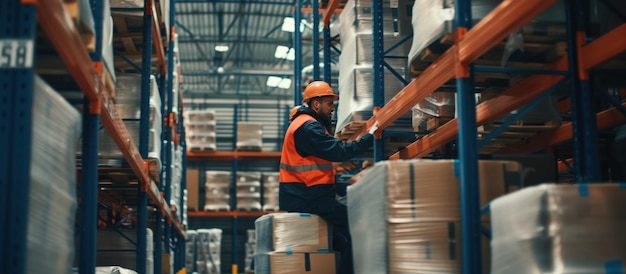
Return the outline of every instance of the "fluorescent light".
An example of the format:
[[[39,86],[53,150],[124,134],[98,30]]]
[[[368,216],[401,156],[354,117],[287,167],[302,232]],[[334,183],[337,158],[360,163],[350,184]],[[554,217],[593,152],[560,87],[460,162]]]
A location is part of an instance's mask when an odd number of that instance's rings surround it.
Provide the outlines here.
[[[229,50],[229,46],[225,45],[218,45],[214,47],[215,51],[220,52],[227,52]]]
[[[277,47],[274,54],[275,58],[281,59],[294,60],[295,58],[295,50],[292,48],[291,48],[284,46],[277,46]]]
[[[291,48],[290,49],[286,57],[286,59],[291,61],[295,60],[295,49]]]
[[[282,78],[282,80],[278,83],[278,87],[284,89],[288,89],[292,86],[291,85],[292,80],[288,78]]]
[[[277,87],[280,82],[281,82],[282,78],[275,76],[269,76],[267,80],[266,85],[270,87]]]
[[[285,17],[283,21],[283,23],[281,27],[281,30],[287,32],[291,32],[293,33],[295,29],[295,21],[293,17]],[[303,32],[305,27],[306,20],[302,19],[300,25],[300,32]]]

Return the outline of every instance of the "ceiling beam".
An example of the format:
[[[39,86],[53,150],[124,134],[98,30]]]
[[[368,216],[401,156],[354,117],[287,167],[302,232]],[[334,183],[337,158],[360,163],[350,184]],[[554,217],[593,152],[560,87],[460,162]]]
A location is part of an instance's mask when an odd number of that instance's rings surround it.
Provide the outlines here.
[[[270,76],[289,77],[293,76],[293,70],[283,70],[261,69],[235,69],[231,70],[227,70],[222,73],[215,72],[195,73],[182,73],[186,77],[192,77],[196,76],[201,77],[206,77],[233,76]]]

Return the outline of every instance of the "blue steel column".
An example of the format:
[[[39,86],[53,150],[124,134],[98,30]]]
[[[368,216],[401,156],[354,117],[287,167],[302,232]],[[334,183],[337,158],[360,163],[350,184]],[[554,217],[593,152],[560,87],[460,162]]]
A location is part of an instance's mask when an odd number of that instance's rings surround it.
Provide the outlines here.
[[[599,163],[598,154],[596,117],[591,104],[591,91],[589,85],[588,76],[587,72],[581,69],[578,58],[577,35],[584,35],[585,26],[584,19],[587,18],[587,13],[583,8],[584,6],[581,0],[566,1],[566,13],[567,23],[568,61],[571,83],[570,89],[572,109],[573,137],[574,145],[574,161],[576,181],[581,182],[599,181]]]
[[[238,161],[236,157],[232,161],[232,171],[230,185],[230,204],[233,211],[237,210],[236,183],[237,182],[236,178],[238,169]],[[234,216],[232,220],[233,226],[232,257],[232,264],[231,268],[233,274],[236,274],[238,269],[237,256],[237,229],[236,231],[237,223],[238,219]],[[234,152],[237,147],[236,147],[238,132],[237,124],[238,118],[238,105],[233,105],[233,133],[232,148]],[[297,59],[297,53],[296,56]]]
[[[376,110],[384,106],[384,69],[383,64],[384,60],[383,27],[383,5],[382,1],[372,1],[373,35],[373,108]],[[384,159],[384,145],[382,139],[375,139],[373,148],[374,156],[374,161],[380,161]]]
[[[25,273],[28,215],[32,129],[32,109],[34,74],[33,61],[29,63],[24,57],[23,62],[16,61],[13,66],[4,54],[2,56],[0,74],[0,112],[5,115],[0,116],[0,138],[7,142],[1,143],[5,148],[0,159],[1,166],[0,183],[3,210],[7,211],[2,216],[2,236],[0,273]],[[24,39],[32,46],[28,47],[14,47],[7,43],[0,48],[0,53],[10,52],[18,48],[24,52],[23,56],[34,56],[34,50],[36,14],[35,5],[23,5],[18,1],[1,1],[0,6],[0,21],[2,25],[0,29],[0,39]],[[10,57],[18,57],[17,53]]]
[[[295,9],[294,14],[295,29],[294,30],[294,46],[293,48],[295,52],[294,65],[294,79],[293,83],[294,91],[294,106],[302,103],[302,91],[301,87],[302,83],[302,74],[301,70],[302,66],[302,40],[301,42],[302,35],[300,31],[301,13],[302,4],[302,0],[297,0]]]
[[[144,0],[144,6],[143,31],[143,41],[141,87],[141,109],[139,133],[139,151],[143,159],[148,159],[149,113],[150,109],[149,105],[150,91],[151,60],[152,58],[152,23],[153,17],[151,9],[153,2],[150,0]],[[136,262],[136,268],[138,273],[146,273],[147,243],[146,235],[147,225],[147,208],[148,200],[147,193],[142,190],[139,186],[137,210],[137,227]]]
[[[330,84],[331,84],[332,77],[331,72],[331,59],[330,54],[331,56],[330,45],[331,41],[330,32],[330,27],[325,25],[323,29],[323,50],[324,78],[323,76],[324,81]]]
[[[319,65],[320,61],[319,52],[319,24],[320,18],[318,9],[319,7],[319,1],[311,1],[312,3],[313,24],[312,37],[313,61],[313,80],[320,80],[320,74]]]
[[[462,274],[482,273],[480,231],[480,210],[478,165],[477,132],[474,89],[470,73],[471,66],[462,67],[462,64],[457,64],[457,103],[459,124],[458,129],[460,180],[461,221],[462,249],[461,255],[462,261]],[[470,1],[464,0],[457,0],[455,4],[455,27],[456,31],[468,30],[471,26],[471,8]]]

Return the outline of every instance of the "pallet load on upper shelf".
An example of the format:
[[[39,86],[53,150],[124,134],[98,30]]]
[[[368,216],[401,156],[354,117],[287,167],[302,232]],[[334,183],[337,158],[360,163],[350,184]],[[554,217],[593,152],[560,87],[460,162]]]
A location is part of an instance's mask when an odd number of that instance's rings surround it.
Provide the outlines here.
[[[247,241],[245,245],[245,265],[244,269],[246,273],[255,273],[253,267],[254,254],[256,253],[256,242],[255,233],[256,233],[254,229],[248,229],[247,232]]]
[[[246,172],[238,171],[236,174],[237,178],[236,183],[237,209],[242,210],[261,210],[261,172]]]
[[[435,91],[412,108],[412,126],[415,131],[423,131],[436,129],[440,125],[456,117],[455,108],[456,93],[443,91]]]
[[[176,146],[172,144],[172,159],[171,164],[172,178],[170,182],[170,200],[168,203],[174,216],[174,218],[183,221],[186,216],[183,212],[187,212],[184,208],[180,208],[181,194],[181,187],[183,167],[182,166],[182,158],[185,156],[182,150],[182,146]],[[186,208],[186,202],[182,205]],[[166,174],[163,176],[167,176]]]
[[[250,122],[237,122],[237,141],[236,146],[238,151],[261,151],[263,144],[263,127],[262,123]]]
[[[352,0],[347,3],[339,18],[341,26],[341,43],[342,53],[339,59],[339,101],[337,115],[337,123],[336,132],[338,133],[352,122],[357,121],[364,121],[372,117],[373,103],[373,42],[371,22],[371,1]],[[384,49],[388,49],[403,39],[394,35],[392,9],[385,3],[383,23],[384,35]],[[384,97],[386,103],[401,90],[404,86],[400,80],[389,70],[385,68],[384,75]],[[393,69],[403,77],[407,75],[407,64],[406,59],[395,59],[384,59]],[[394,56],[407,56],[410,43],[403,43],[388,54]],[[404,5],[411,2],[405,1]],[[410,117],[407,112],[406,118]]]
[[[232,173],[227,171],[205,171],[205,200],[204,209],[205,211],[224,210],[230,210],[230,185]]]
[[[195,261],[194,268],[188,269],[186,270],[190,273],[218,274],[221,273],[221,254],[222,230],[217,228],[210,229],[197,229],[196,232],[197,232],[194,244],[189,243],[187,247],[195,246]],[[187,256],[191,256],[190,251],[187,251]],[[188,258],[185,260],[193,260]]]
[[[141,74],[122,74],[117,76],[115,108],[126,127],[136,146],[141,146],[140,141],[140,123],[142,103],[141,100]],[[150,109],[149,118],[148,158],[153,159],[157,164],[156,170],[160,170],[161,162],[161,134],[162,126],[161,101],[155,76],[150,76],[150,95],[148,104]],[[99,153],[101,165],[120,166],[123,158],[123,154],[106,130],[100,130],[100,136]]]
[[[380,162],[365,172],[357,182],[348,188],[348,214],[354,252],[355,273],[460,273],[461,268],[460,257],[460,195],[458,174],[459,162],[455,160],[399,160]],[[507,161],[479,161],[480,201],[482,206],[495,198],[518,189],[522,180],[523,172],[519,163]],[[489,246],[487,242],[482,244],[484,265],[488,265],[489,255]],[[489,216],[485,216],[480,221],[488,227]]]
[[[262,172],[263,182],[263,211],[279,211],[279,172]]]
[[[255,226],[256,252],[254,258],[255,274],[303,273],[320,274],[335,274],[335,253],[331,251],[330,227],[323,219],[316,215],[305,213],[274,213],[262,216],[255,220]]]
[[[137,230],[133,228],[131,229],[97,229],[97,246],[98,250],[136,250],[137,234]],[[136,270],[136,252],[98,252],[96,260],[98,266],[118,266],[132,270]],[[153,256],[153,232],[149,227],[146,231],[146,274],[153,274],[154,257]]]
[[[118,8],[143,8],[145,0],[110,0],[111,7]],[[169,0],[158,0],[159,4],[157,7],[161,10],[160,16],[162,17],[161,21],[165,24],[166,33],[169,37],[169,30],[170,32],[169,25],[170,27],[169,20],[170,22],[169,15],[169,6],[170,8]],[[155,2],[157,1],[152,1]]]
[[[216,151],[216,116],[214,110],[189,110],[184,112],[185,118],[185,128],[187,148],[191,151],[197,150],[202,151]]]
[[[561,274],[578,273],[624,273],[626,257],[626,215],[623,210],[626,206],[626,186],[622,184],[588,184],[566,185],[545,184],[524,189],[497,199],[491,203],[492,228],[493,236],[491,244],[493,252],[492,273],[557,273]]]
[[[56,273],[67,273],[71,272],[74,254],[74,222],[77,205],[76,188],[76,173],[75,146],[80,135],[81,119],[79,113],[62,97],[42,80],[35,76],[33,95],[32,120],[31,161],[28,203],[27,225],[28,229],[26,241],[25,262],[25,273],[41,273],[42,269],[46,269]]]

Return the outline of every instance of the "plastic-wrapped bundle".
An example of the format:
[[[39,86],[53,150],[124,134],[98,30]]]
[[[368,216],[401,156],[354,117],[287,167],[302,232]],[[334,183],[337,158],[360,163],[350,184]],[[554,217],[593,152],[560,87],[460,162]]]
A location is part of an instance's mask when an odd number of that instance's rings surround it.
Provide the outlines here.
[[[328,233],[329,227],[325,221],[317,215],[305,213],[274,213],[263,215],[255,220],[256,242],[257,243],[256,250],[257,253],[267,253],[272,251],[287,252],[285,251],[302,252],[321,252],[328,251],[330,247]]]
[[[187,142],[188,146],[188,150],[205,150],[216,151],[216,132],[191,132],[186,135]]]
[[[195,124],[196,123],[208,123],[212,121],[214,122],[215,120],[216,114],[214,110],[190,110],[185,112],[185,123]]]
[[[341,39],[342,53],[339,59],[339,63],[341,66],[350,65],[372,65],[374,61],[373,44],[373,37],[371,29],[369,32],[354,32],[342,33]],[[410,44],[408,42],[404,42],[385,55],[390,56],[400,56],[405,57],[408,53]],[[395,37],[391,35],[383,35],[383,50],[389,49],[403,39],[400,37]],[[386,58],[385,62],[394,68],[401,69],[405,69],[407,65],[407,61],[403,58],[392,59]]]
[[[185,260],[185,264],[186,270],[190,273],[196,272],[195,268],[196,256],[196,242],[198,237],[198,233],[196,231],[192,230],[187,230],[186,232],[185,245],[185,253],[186,251]]]
[[[71,273],[74,256],[74,223],[77,204],[76,195],[76,175],[75,148],[80,135],[81,121],[79,113],[61,96],[38,77],[35,77],[33,104],[31,156],[28,210],[27,219],[28,225],[26,249],[26,273],[40,273],[43,269],[55,273]]]
[[[237,137],[236,148],[244,150],[261,150],[263,143],[262,141],[263,137],[263,126],[261,123],[249,122],[237,122]]]
[[[524,189],[497,199],[491,203],[492,227],[492,248],[493,252],[492,273],[553,273],[558,274],[581,273],[623,273],[626,269],[623,262],[626,261],[626,215],[623,210],[626,206],[626,186],[622,184],[588,184],[566,185],[545,184]]]
[[[414,106],[415,109],[419,110],[428,115],[436,117],[446,117],[450,118],[455,117],[455,92],[449,92],[435,91],[424,99]]]
[[[197,229],[198,236],[198,240],[196,243],[196,265],[198,273],[208,273],[206,274],[220,273],[221,258],[221,241],[222,229]]]
[[[146,274],[153,274],[154,272],[154,254],[153,241],[154,243],[153,237],[153,233],[151,229],[147,227],[146,234]]]
[[[141,74],[136,74],[129,73],[125,74],[121,74],[117,76],[117,81],[115,86],[116,90],[115,100],[117,105],[121,105],[120,112],[121,118],[139,118],[139,114],[141,109],[141,95],[142,89]],[[160,111],[162,103],[161,100],[158,85],[155,77],[151,75],[150,78],[150,89],[149,104]]]
[[[132,270],[117,266],[97,266],[95,270],[95,274],[136,274],[138,273]]]
[[[223,171],[205,171],[205,201],[204,210],[230,210],[230,188],[231,172]]]
[[[263,210],[271,211],[272,210],[279,210],[279,182],[278,180],[279,176],[279,172],[264,172],[263,175]]]
[[[99,133],[100,140],[99,147],[99,153],[102,158],[122,158],[123,156],[117,145],[105,130],[101,130]],[[161,147],[161,142],[160,138],[161,134],[161,128],[150,128],[148,135],[148,158],[156,159],[160,159]],[[136,146],[140,146],[141,145],[139,141],[140,137],[140,121],[123,121]]]
[[[458,225],[451,229],[450,224],[456,224],[460,221],[459,184],[457,175],[458,161],[450,160],[400,160],[379,162],[363,175],[361,179],[348,188],[348,212],[354,252],[355,273],[460,273],[460,258],[449,254],[461,247],[441,245],[443,243],[458,243],[455,235]],[[499,161],[479,161],[480,197],[481,204],[485,204],[495,198],[504,194],[510,189],[517,189],[522,181],[521,167],[517,162]],[[489,216],[485,216],[482,221],[487,221]],[[408,251],[415,256],[408,256]]]
[[[371,14],[371,0],[351,0],[346,2],[339,17],[341,32],[344,32],[350,29],[358,32],[363,31],[372,31],[373,20]],[[383,32],[389,34],[399,32],[402,34],[406,34],[410,32],[410,17],[407,11],[411,8],[412,1],[398,1],[397,15],[394,15],[394,8],[390,8],[390,1],[386,0],[383,0]],[[398,29],[394,29],[394,20],[398,20]]]

